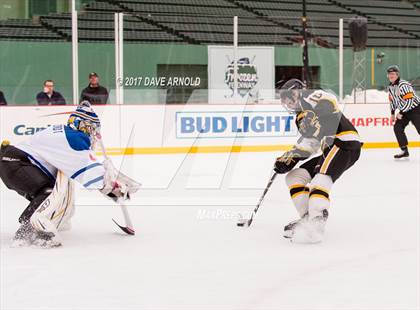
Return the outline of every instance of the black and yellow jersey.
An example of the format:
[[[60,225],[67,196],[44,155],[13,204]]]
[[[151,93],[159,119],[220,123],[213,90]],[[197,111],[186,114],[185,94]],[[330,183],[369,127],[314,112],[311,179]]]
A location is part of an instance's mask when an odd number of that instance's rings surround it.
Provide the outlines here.
[[[316,116],[316,122],[312,122],[317,128],[311,132],[311,135],[319,141],[330,145],[334,144],[343,149],[358,149],[362,145],[360,137],[356,129],[353,125],[344,115],[339,108],[336,97],[332,94],[322,90],[315,90],[317,91],[304,92],[301,101],[301,107],[302,111],[298,112],[296,116],[296,121],[298,128],[300,127],[304,118],[311,114]]]

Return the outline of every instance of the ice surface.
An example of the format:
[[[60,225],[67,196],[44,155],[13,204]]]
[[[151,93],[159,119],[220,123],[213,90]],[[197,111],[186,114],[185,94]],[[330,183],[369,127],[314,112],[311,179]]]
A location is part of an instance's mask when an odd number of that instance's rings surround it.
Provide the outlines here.
[[[251,227],[246,230],[235,225],[237,212],[252,210],[270,176],[275,153],[242,153],[238,154],[154,155],[126,157],[122,169],[143,183],[145,187],[128,206],[137,234],[133,237],[123,235],[111,221],[112,216],[122,222],[121,211],[95,192],[78,191],[76,212],[71,231],[62,233],[64,247],[48,250],[34,248],[10,248],[10,240],[18,226],[17,219],[26,202],[1,185],[0,200],[1,257],[0,308],[7,309],[418,309],[419,279],[420,149],[412,149],[410,161],[395,162],[391,156],[398,150],[363,150],[361,160],[336,183],[331,194],[332,204],[324,243],[312,245],[293,244],[282,238],[283,226],[297,217],[281,175],[277,178]]]

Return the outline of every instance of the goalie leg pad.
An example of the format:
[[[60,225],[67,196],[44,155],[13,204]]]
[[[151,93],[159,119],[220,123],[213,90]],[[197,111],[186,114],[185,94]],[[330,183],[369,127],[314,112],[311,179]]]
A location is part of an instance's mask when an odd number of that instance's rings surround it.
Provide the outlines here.
[[[62,225],[69,224],[70,219],[74,212],[74,190],[73,185],[63,173],[58,172],[56,182],[54,188],[50,194],[40,205],[31,217],[30,219],[30,223],[39,234],[43,236],[50,236],[55,246],[61,244],[61,240],[58,234],[58,231]]]
[[[60,205],[58,205],[55,213],[50,219],[56,227],[58,231],[66,231],[71,229],[71,218],[75,215],[74,194],[74,184],[68,179],[63,175],[62,176],[63,178],[61,186],[61,190],[63,198]]]

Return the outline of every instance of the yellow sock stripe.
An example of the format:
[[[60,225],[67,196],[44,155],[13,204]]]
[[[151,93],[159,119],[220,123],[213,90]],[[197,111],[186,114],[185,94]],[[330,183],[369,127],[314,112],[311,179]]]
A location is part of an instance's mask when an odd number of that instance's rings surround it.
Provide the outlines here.
[[[324,195],[318,194],[312,194],[311,196],[310,194],[310,199],[315,198],[321,198],[329,201],[329,198],[325,197]]]
[[[319,190],[324,192],[328,194],[329,194],[329,190],[326,189],[319,186],[314,186],[313,185],[312,190]]]
[[[301,187],[305,187],[305,185],[303,184],[294,184],[290,186],[289,185],[289,189],[292,189]]]
[[[299,192],[298,192],[292,195],[291,196],[292,199],[295,198],[300,195],[304,194],[309,195],[309,191],[304,190]]]

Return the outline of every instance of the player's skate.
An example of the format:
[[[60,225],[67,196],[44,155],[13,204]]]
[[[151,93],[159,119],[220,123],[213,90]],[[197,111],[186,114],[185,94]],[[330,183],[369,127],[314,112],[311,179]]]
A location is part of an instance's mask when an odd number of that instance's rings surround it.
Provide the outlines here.
[[[292,232],[291,241],[295,243],[318,243],[322,241],[324,233],[325,227],[326,222],[328,217],[328,212],[325,208],[322,212],[322,215],[317,216],[311,219],[308,217],[304,218],[294,225]]]
[[[395,155],[394,154],[394,159],[407,159],[409,158],[409,154],[408,149],[405,149],[403,150],[399,153]]]
[[[285,238],[292,238],[293,234],[293,232],[295,228],[300,222],[305,220],[307,219],[308,213],[305,213],[302,218],[299,219],[291,222],[287,225],[284,227],[284,231],[283,236]]]

